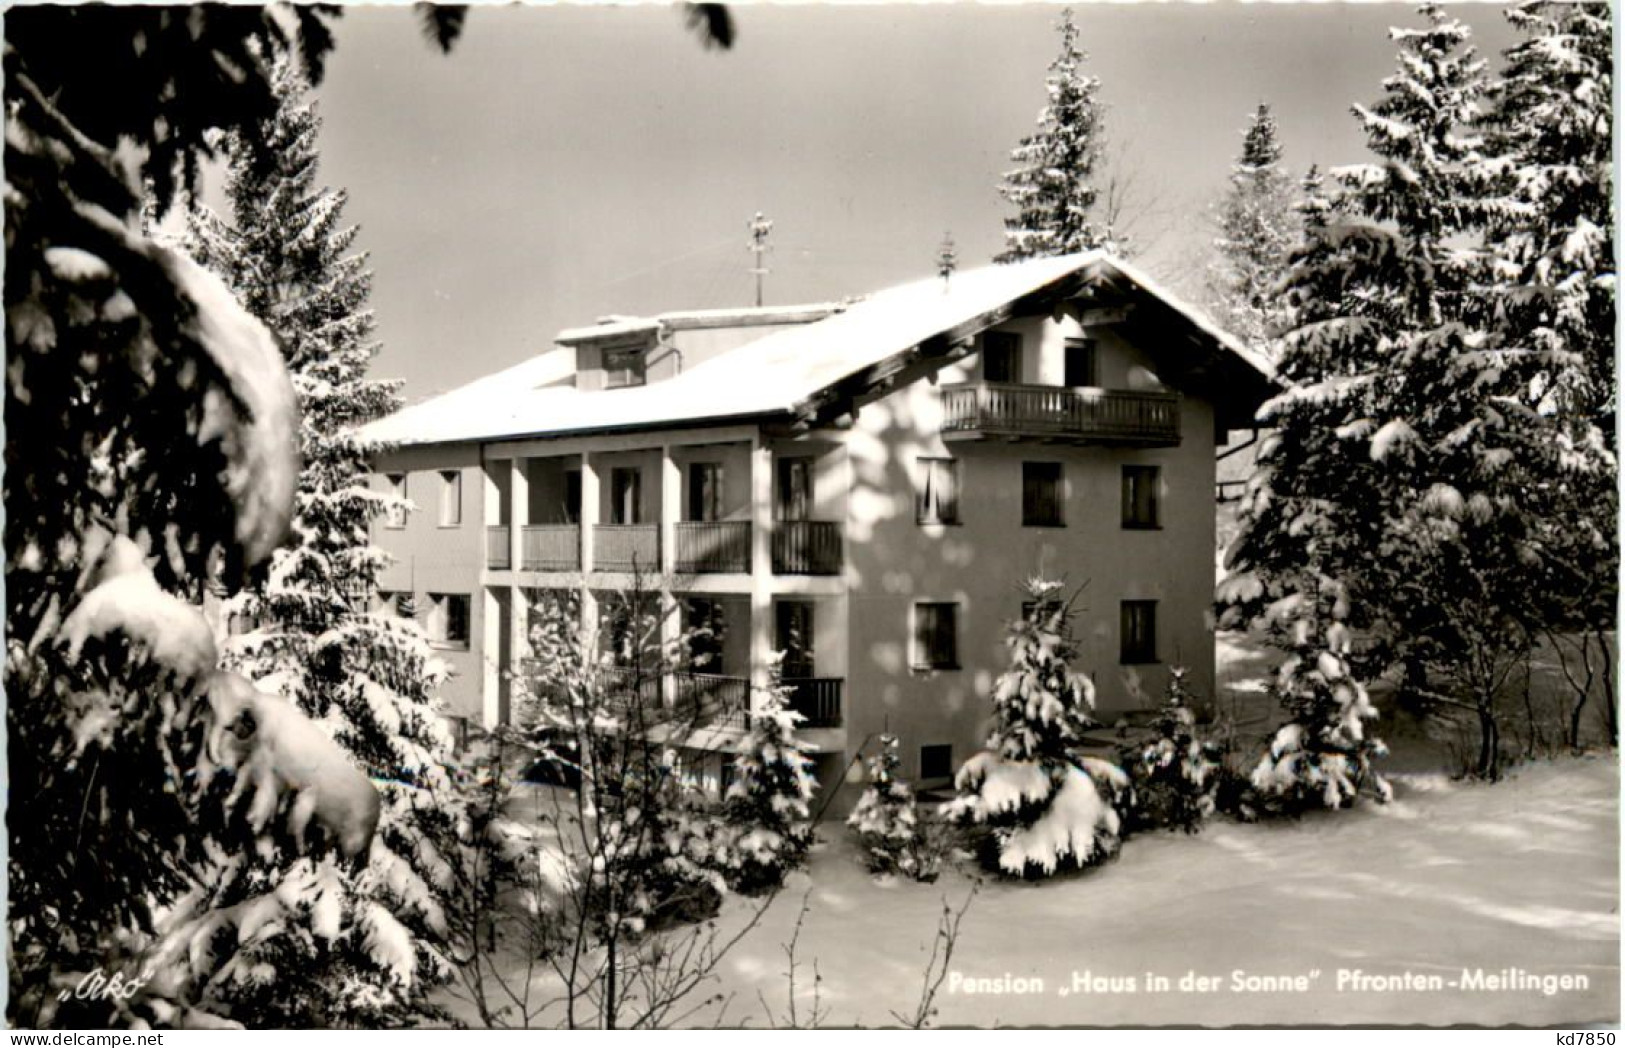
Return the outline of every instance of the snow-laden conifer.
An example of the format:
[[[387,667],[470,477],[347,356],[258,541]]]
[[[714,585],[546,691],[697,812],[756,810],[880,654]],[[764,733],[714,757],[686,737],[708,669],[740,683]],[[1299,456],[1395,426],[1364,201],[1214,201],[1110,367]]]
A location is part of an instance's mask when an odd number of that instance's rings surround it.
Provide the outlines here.
[[[1036,578],[1026,581],[1023,616],[1011,625],[1006,638],[1011,666],[995,681],[992,698],[994,724],[985,749],[969,758],[956,774],[957,797],[947,808],[950,818],[983,834],[983,863],[1008,875],[1033,877],[1090,865],[1116,854],[1121,830],[1120,806],[1129,787],[1127,776],[1111,762],[1078,755],[1085,731],[1093,726],[1094,687],[1090,679],[1072,666],[1077,654],[1071,627],[1072,607],[1057,581]]]
[[[846,822],[856,836],[869,869],[876,874],[900,873],[917,880],[933,880],[939,871],[937,858],[923,838],[925,832],[913,790],[901,776],[901,761],[898,752],[899,741],[895,735],[883,734],[879,740],[879,751],[866,762],[867,785]]]
[[[1015,212],[1005,220],[1006,247],[995,261],[1014,262],[1036,257],[1074,253],[1097,248],[1120,249],[1109,223],[1100,213],[1100,186],[1104,136],[1104,108],[1098,97],[1099,79],[1083,71],[1087,56],[1078,43],[1078,32],[1070,9],[1064,10],[1059,24],[1062,45],[1045,78],[1047,101],[1039,113],[1036,131],[1022,139],[1009,155],[1016,166],[1005,174],[998,191]]]
[[[747,894],[769,891],[783,883],[784,876],[801,865],[814,839],[810,803],[817,788],[811,761],[802,750],[795,734],[802,717],[788,707],[789,693],[781,677],[782,658],[774,658],[768,686],[758,706],[750,712],[750,727],[734,765],[735,777],[724,797],[723,816],[728,832],[726,854],[720,857],[730,887]]]
[[[1199,830],[1201,823],[1215,811],[1215,795],[1220,779],[1216,748],[1198,735],[1188,672],[1184,667],[1171,667],[1166,695],[1153,720],[1150,739],[1142,739],[1123,749],[1122,763],[1133,785],[1133,802],[1126,815],[1131,828],[1177,827],[1191,833]]]
[[[367,377],[375,353],[366,256],[353,250],[357,229],[342,222],[346,195],[317,183],[320,124],[301,72],[285,61],[275,67],[276,113],[259,128],[270,149],[251,151],[240,137],[228,142],[228,217],[197,209],[189,226],[195,251],[279,337],[302,409],[299,442],[303,463],[295,500],[294,543],[276,552],[265,580],[227,602],[225,613],[246,629],[226,639],[224,661],[295,704],[321,725],[378,784],[385,800],[381,831],[363,869],[336,877],[324,891],[337,893],[339,924],[313,934],[290,922],[288,934],[257,940],[241,978],[222,980],[216,991],[239,1017],[274,1025],[373,1025],[398,1021],[450,973],[436,942],[445,934],[443,858],[424,841],[422,820],[455,820],[444,766],[451,744],[434,691],[445,673],[415,622],[369,607],[386,554],[370,542],[369,525],[385,508],[384,497],[368,488],[370,447],[357,436],[356,428],[399,406],[398,385]],[[270,874],[242,869],[217,886],[223,899],[259,889]]]
[[[1223,328],[1274,358],[1274,344],[1288,322],[1282,287],[1287,271],[1289,254],[1300,233],[1292,180],[1283,162],[1277,124],[1268,104],[1259,104],[1245,133],[1241,155],[1231,169],[1229,188],[1218,209],[1217,263],[1209,276],[1208,306]]]

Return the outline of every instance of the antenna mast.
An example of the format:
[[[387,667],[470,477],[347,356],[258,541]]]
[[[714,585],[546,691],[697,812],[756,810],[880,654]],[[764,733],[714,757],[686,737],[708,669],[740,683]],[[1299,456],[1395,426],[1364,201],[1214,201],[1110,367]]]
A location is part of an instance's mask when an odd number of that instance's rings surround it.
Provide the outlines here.
[[[764,257],[769,248],[766,241],[774,223],[759,210],[748,224],[751,236],[751,242],[748,246],[754,257],[754,265],[750,272],[755,276],[755,305],[760,308],[763,304],[763,278],[769,271],[764,265]]]

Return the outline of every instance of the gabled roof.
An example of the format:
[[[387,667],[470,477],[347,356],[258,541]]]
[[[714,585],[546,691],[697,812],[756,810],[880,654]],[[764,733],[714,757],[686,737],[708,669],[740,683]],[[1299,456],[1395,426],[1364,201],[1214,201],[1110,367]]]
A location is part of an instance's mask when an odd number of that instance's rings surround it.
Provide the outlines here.
[[[1273,375],[1267,361],[1127,264],[1099,251],[956,272],[947,284],[938,276],[878,292],[823,320],[778,331],[702,362],[674,377],[644,386],[587,392],[559,383],[557,370],[570,351],[555,351],[374,422],[362,430],[364,437],[383,443],[409,445],[543,437],[802,414],[840,384],[933,346],[942,350],[1011,315],[1092,294],[1103,301],[1149,299],[1161,334],[1171,323],[1201,350],[1193,365],[1243,387],[1248,416],[1266,394]],[[594,329],[569,331],[573,340]]]

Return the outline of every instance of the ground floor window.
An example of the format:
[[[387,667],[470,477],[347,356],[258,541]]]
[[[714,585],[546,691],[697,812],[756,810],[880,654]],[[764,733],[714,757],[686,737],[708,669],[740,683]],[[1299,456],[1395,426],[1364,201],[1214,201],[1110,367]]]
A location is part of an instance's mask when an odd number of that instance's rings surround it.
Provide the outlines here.
[[[471,597],[465,594],[429,593],[430,608],[427,625],[429,640],[438,646],[450,648],[468,648],[470,641],[470,623]]]
[[[1152,600],[1128,600],[1121,603],[1121,664],[1144,664],[1157,662],[1156,617],[1157,602]]]

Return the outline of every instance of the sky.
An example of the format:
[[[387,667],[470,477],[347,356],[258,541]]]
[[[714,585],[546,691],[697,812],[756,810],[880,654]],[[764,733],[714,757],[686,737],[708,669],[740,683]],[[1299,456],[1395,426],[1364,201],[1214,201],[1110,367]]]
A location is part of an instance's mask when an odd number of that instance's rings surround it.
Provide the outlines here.
[[[765,303],[824,302],[931,275],[943,236],[951,232],[962,268],[986,263],[1001,247],[1006,206],[995,191],[1013,145],[1036,126],[1046,69],[1058,51],[1058,4],[733,5],[738,37],[732,50],[704,49],[676,10],[662,6],[517,6],[475,8],[450,56],[426,44],[408,7],[350,7],[337,25],[337,48],[319,91],[323,182],[350,192],[346,218],[362,227],[357,246],[370,254],[381,351],[374,374],[404,379],[409,404],[548,350],[554,333],[610,315],[752,305],[748,222],[758,209],[772,220]],[[1253,110],[1263,101],[1274,109],[1291,171],[1366,159],[1351,103],[1375,101],[1395,62],[1387,27],[1420,22],[1409,4],[1220,4],[1074,4],[1088,71],[1100,78],[1110,159],[1129,187],[1127,211],[1138,264],[1185,294],[1199,292],[1217,202]],[[1494,59],[1513,39],[1496,4],[1451,8],[1474,29],[1480,51]]]

